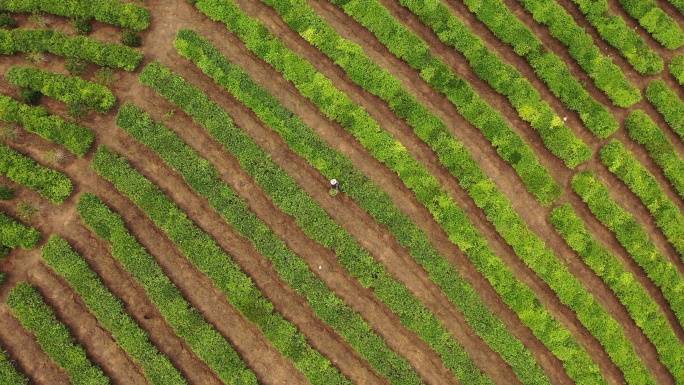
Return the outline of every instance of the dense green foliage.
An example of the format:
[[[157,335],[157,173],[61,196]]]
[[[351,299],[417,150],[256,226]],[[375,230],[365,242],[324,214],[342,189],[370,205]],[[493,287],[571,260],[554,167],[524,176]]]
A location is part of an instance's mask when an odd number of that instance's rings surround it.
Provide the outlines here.
[[[180,291],[165,274],[152,255],[149,254],[127,230],[121,217],[115,213],[96,196],[86,193],[79,198],[77,209],[82,219],[95,233],[110,244],[112,256],[117,259],[133,278],[145,291],[147,296],[158,309],[168,324],[174,329],[175,333],[189,345],[194,353],[214,371],[222,381],[232,384],[257,385],[257,379],[253,372],[247,368],[238,354],[213,326],[185,299]]]
[[[653,0],[618,0],[623,9],[633,18],[637,20],[642,27],[657,41],[666,48],[670,50],[674,50],[684,45],[684,33],[676,21],[671,18],[667,13],[658,7],[657,1]]]
[[[28,383],[28,379],[21,373],[17,371],[17,370],[14,366],[5,352],[0,349],[0,383],[4,384],[19,385],[24,385]],[[2,281],[0,279],[0,284]]]
[[[646,94],[647,98],[663,116],[670,127],[677,134],[684,140],[684,102],[678,97],[676,93],[667,86],[663,80],[655,80],[650,83],[646,89]]]
[[[500,0],[463,0],[472,13],[483,23],[503,42],[511,46],[517,54],[527,60],[536,74],[549,88],[552,93],[560,99],[567,108],[578,113],[585,126],[598,136],[605,136],[601,133],[612,132],[617,129],[617,123],[612,115],[586,91],[584,86],[574,77],[562,59],[549,51],[524,23],[519,20]],[[437,23],[447,15],[448,11],[433,15],[431,11],[433,7],[440,9],[436,4],[439,0],[430,0],[432,6],[424,8],[420,15],[425,24]],[[409,4],[416,1],[424,2],[428,0],[399,0],[403,4]],[[448,28],[442,27],[437,30],[448,30]],[[437,21],[429,22],[434,17]]]
[[[481,39],[475,34],[458,18],[451,13],[447,7],[437,0],[402,1],[402,5],[414,13],[435,32],[442,42],[454,48],[464,55],[477,75],[484,80],[498,92],[506,96],[518,112],[520,117],[527,121],[545,137],[549,138],[550,143],[546,145],[552,148],[575,147],[577,161],[590,157],[591,153],[556,114],[524,75],[513,66],[500,59],[495,53],[490,51]],[[410,32],[395,20],[391,19],[383,7],[374,12],[364,13],[361,6],[369,1],[351,1],[343,7],[347,13],[354,14],[361,23],[376,30],[376,35],[382,40],[391,40],[394,35],[403,36]],[[429,47],[416,37],[406,37],[407,44],[393,44],[395,52],[417,69],[425,66],[422,62],[423,57],[430,57]],[[591,125],[586,118],[584,123],[596,135],[601,138],[607,137],[619,128],[617,123],[607,112],[591,117]],[[432,80],[442,82],[443,76],[439,76],[439,68],[435,68],[436,73]],[[448,82],[438,86],[447,89],[451,88]]]
[[[665,136],[657,125],[641,110],[635,110],[626,119],[625,124],[631,138],[635,140],[640,144],[645,146],[651,157],[661,169],[663,173],[680,196],[684,199],[684,161],[679,155],[671,141]]]
[[[117,26],[139,30],[144,30],[149,26],[150,18],[150,14],[148,10],[142,7],[134,5],[130,3],[123,3],[115,0],[0,0],[0,9],[11,12],[32,13],[43,12],[59,16],[72,17],[78,17],[84,19],[95,19],[101,22]]]
[[[67,76],[32,67],[24,67],[12,66],[6,73],[6,77],[9,82],[18,86],[31,88],[39,91],[45,95],[62,101],[69,106],[83,104],[89,108],[101,113],[106,113],[116,104],[116,99],[111,90],[100,84],[84,80],[78,77],[73,77]]]
[[[651,298],[640,284],[623,266],[618,259],[602,246],[585,227],[581,218],[575,213],[570,204],[565,204],[552,210],[550,218],[553,225],[571,247],[595,273],[599,275],[626,308],[632,318],[656,348],[661,362],[666,366],[675,379],[684,379],[684,346],[680,344],[679,340],[667,319],[660,311],[659,307]]]
[[[154,122],[148,114],[128,102],[121,107],[117,116],[116,123],[144,145],[154,150],[172,169],[176,170],[199,195],[207,199],[214,210],[242,236],[250,240],[260,254],[270,260],[281,278],[288,283],[293,290],[306,299],[314,313],[341,335],[376,371],[387,378],[392,384],[421,384],[421,380],[405,359],[390,349],[379,335],[372,330],[372,325],[366,321],[331,290],[309,268],[306,262],[297,255],[262,221],[250,210],[247,202],[239,196],[237,192],[220,179],[219,172],[206,159],[202,158],[175,134],[159,122]]]
[[[69,36],[59,31],[48,29],[15,29],[10,31],[0,30],[0,54],[9,55],[19,52],[23,53],[40,52],[48,52],[55,55],[84,60],[102,66],[117,68],[122,68],[128,71],[136,70],[142,59],[142,53],[120,44],[103,42],[84,36]]]
[[[56,204],[63,203],[71,193],[73,188],[71,180],[65,175],[57,171],[45,167],[39,164],[27,157],[4,145],[0,145],[0,174],[6,175],[10,179],[16,183],[24,185],[37,192],[47,199]]]
[[[1,212],[0,213],[0,245],[12,248],[20,247],[27,250],[34,248],[39,241],[41,236],[40,232],[31,227],[22,224]]]
[[[548,27],[550,33],[567,47],[570,54],[593,80],[597,87],[605,93],[615,105],[626,108],[641,100],[642,96],[640,91],[629,83],[619,66],[615,65],[610,58],[602,55],[598,47],[594,44],[593,39],[584,29],[578,25],[570,14],[559,4],[554,0],[518,0],[536,21]]]
[[[457,377],[464,378],[464,373],[473,370],[474,365],[446,329],[402,283],[393,279],[389,272],[358,244],[350,234],[329,216],[315,200],[310,196],[261,149],[247,134],[235,127],[229,115],[197,88],[156,62],[151,62],[141,73],[140,80],[189,114],[232,154],[242,166],[264,189],[281,209],[296,218],[297,224],[312,238],[335,252],[341,264],[366,287],[372,288],[375,296],[384,302],[396,313],[403,324],[421,337],[443,357],[446,366],[458,372]],[[503,323],[491,313],[467,281],[463,280],[447,259],[436,251],[423,231],[397,208],[383,191],[355,169],[347,158],[328,158],[315,163],[327,177],[342,177],[346,182],[345,193],[353,197],[381,224],[387,227],[401,245],[408,248],[411,254],[428,272],[431,279],[442,288],[447,297],[464,316],[477,334],[504,357],[515,370],[519,370],[526,383],[547,384],[548,379],[519,340],[512,336]],[[262,100],[274,110],[269,124],[277,124],[281,116],[286,118],[286,126],[301,125],[301,121],[271,98],[272,103],[263,99],[270,96],[261,91],[241,72],[227,71],[244,85],[246,94],[236,93],[240,100]],[[344,174],[338,174],[337,166],[342,167]]]
[[[148,333],[139,327],[126,311],[124,304],[107,289],[97,275],[88,265],[82,257],[72,250],[67,241],[53,234],[41,250],[41,255],[44,261],[70,284],[82,299],[88,308],[113,337],[119,346],[136,361],[140,364],[145,375],[152,384],[164,385],[181,384],[186,383],[179,371],[172,364],[168,358],[160,353],[154,345],[150,342]]]
[[[573,0],[585,17],[588,22],[594,27],[603,40],[618,50],[621,54],[638,73],[649,75],[660,73],[664,67],[664,61],[655,51],[650,48],[639,34],[628,26],[623,18],[610,12],[607,0]]]
[[[590,378],[592,382],[601,382],[601,375],[586,353],[560,324],[540,306],[534,293],[514,277],[512,273],[492,251],[463,211],[439,185],[438,181],[386,132],[382,131],[377,125],[353,119],[364,115],[358,108],[345,111],[334,112],[329,83],[318,84],[300,84],[300,89],[316,91],[327,90],[323,95],[315,94],[310,98],[326,115],[337,120],[369,149],[372,155],[396,172],[406,186],[415,191],[415,195],[431,212],[436,220],[445,230],[451,241],[461,248],[490,281],[505,301],[552,351],[557,353],[567,366],[570,374],[579,380]],[[182,30],[176,38],[175,44],[180,53],[194,61],[206,73],[226,87],[272,127],[277,130],[295,151],[304,156],[315,166],[333,163],[326,172],[335,171],[334,176],[349,182],[344,185],[360,186],[358,193],[362,197],[382,194],[377,186],[348,173],[347,169],[352,167],[349,160],[321,142],[315,134],[288,110],[237,67],[233,65],[205,40],[192,31]],[[493,199],[502,198],[491,180],[484,175],[467,151],[461,146],[453,147],[452,138],[425,136],[431,139],[431,144],[439,143],[450,151],[451,158],[442,158],[443,164],[458,178],[462,185],[475,199],[477,204],[483,204],[480,198],[489,199],[490,195],[498,193]],[[494,218],[512,211],[511,205],[498,201]],[[258,30],[239,17],[231,19],[248,29]],[[283,126],[282,116],[290,118],[287,126]],[[334,159],[319,159],[321,153]],[[286,78],[290,79],[296,75],[287,71]],[[527,237],[523,235],[521,241],[526,243]],[[318,79],[308,79],[314,82]],[[378,221],[384,224],[388,221]]]
[[[673,75],[680,85],[684,85],[684,54],[680,54],[673,57],[668,65],[670,73]]]
[[[678,272],[677,268],[662,255],[655,244],[649,239],[649,235],[638,223],[630,213],[625,210],[612,200],[608,188],[598,180],[592,172],[586,171],[577,174],[573,177],[572,184],[573,188],[587,205],[592,212],[610,231],[614,233],[620,243],[627,251],[638,265],[642,267],[647,276],[661,289],[664,297],[669,303],[680,324],[684,324],[684,298],[682,294],[684,290],[684,282]]]
[[[508,126],[500,114],[476,94],[467,82],[453,74],[449,68],[432,54],[426,44],[390,16],[384,8],[374,1],[363,1],[356,4],[368,20],[370,15],[378,15],[376,23],[365,23],[393,53],[398,54],[408,46],[412,47],[411,57],[422,60],[413,60],[410,64],[421,71],[421,75],[434,89],[444,93],[464,117],[482,132],[487,139],[495,146],[502,159],[511,164],[522,179],[529,191],[541,202],[546,205],[553,203],[561,193],[561,188],[555,182],[548,171],[540,162],[532,150],[518,134]],[[289,25],[297,30],[305,39],[318,48],[344,69],[352,80],[374,94],[384,99],[398,116],[405,119],[416,130],[420,130],[426,122],[432,126],[431,131],[444,135],[450,135],[449,129],[442,119],[430,112],[401,86],[401,82],[388,71],[376,64],[365,54],[360,46],[343,38],[321,18],[302,0],[263,0],[278,11]],[[585,145],[574,137],[569,129],[561,123],[551,128],[551,121],[563,122],[551,113],[548,117],[548,125],[539,130],[543,141],[553,153],[561,157],[570,167],[583,160],[581,150],[586,150],[587,158],[592,154]],[[386,26],[384,31],[377,31]],[[552,146],[559,143],[563,146]]]
[[[25,282],[19,282],[9,293],[6,299],[6,303],[25,328],[34,333],[39,344],[45,353],[66,372],[73,385],[87,385],[110,384],[109,380],[99,367],[93,365],[87,357],[83,347],[75,343],[66,326],[56,318],[52,309],[46,305],[41,295],[36,288]]]
[[[34,107],[20,103],[8,96],[0,94],[0,120],[10,123],[21,124],[27,131],[35,133],[47,140],[62,145],[75,154],[79,156],[83,156],[91,146],[94,140],[94,134],[90,129],[65,120],[58,116],[48,114],[46,109],[39,107]]]
[[[295,366],[302,371],[309,381],[314,384],[349,384],[348,380],[339,373],[329,360],[309,345],[304,335],[297,330],[296,326],[275,311],[273,304],[263,295],[250,277],[242,271],[237,263],[221,249],[209,235],[196,226],[178,206],[156,186],[132,168],[125,158],[121,158],[106,147],[99,147],[92,162],[94,169],[143,210],[150,218],[180,249],[197,268],[207,275],[217,287],[224,291],[229,302],[234,306],[248,319],[259,327],[269,341],[286,357],[292,360]]]
[[[665,195],[655,177],[617,140],[613,140],[604,146],[600,153],[600,157],[605,166],[627,185],[641,200],[651,213],[657,225],[678,253],[684,260],[684,218],[675,204]]]

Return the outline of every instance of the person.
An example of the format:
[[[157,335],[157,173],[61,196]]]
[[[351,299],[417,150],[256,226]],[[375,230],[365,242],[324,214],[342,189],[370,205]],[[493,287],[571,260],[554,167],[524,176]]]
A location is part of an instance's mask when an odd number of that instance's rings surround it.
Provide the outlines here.
[[[336,179],[332,179],[330,180],[331,188],[335,190],[339,190],[339,183]]]

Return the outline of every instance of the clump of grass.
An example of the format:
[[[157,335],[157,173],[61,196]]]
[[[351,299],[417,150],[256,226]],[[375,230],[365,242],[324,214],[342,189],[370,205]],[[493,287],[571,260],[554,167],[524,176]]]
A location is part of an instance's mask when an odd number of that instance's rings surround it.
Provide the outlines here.
[[[0,140],[4,142],[8,140],[12,141],[16,141],[22,137],[24,131],[18,126],[14,124],[7,124],[9,125],[0,126]]]
[[[66,151],[60,148],[52,149],[45,152],[44,157],[46,161],[54,165],[67,161],[70,158],[70,154]]]
[[[117,80],[115,70],[109,67],[103,67],[95,73],[95,79],[100,83],[106,86],[110,86],[114,84]]]
[[[30,220],[34,215],[38,213],[38,208],[33,205],[29,202],[25,200],[21,200],[17,206],[17,216],[25,220]]]
[[[41,63],[45,61],[45,56],[43,52],[29,52],[24,55],[24,58],[27,62],[35,64]]]

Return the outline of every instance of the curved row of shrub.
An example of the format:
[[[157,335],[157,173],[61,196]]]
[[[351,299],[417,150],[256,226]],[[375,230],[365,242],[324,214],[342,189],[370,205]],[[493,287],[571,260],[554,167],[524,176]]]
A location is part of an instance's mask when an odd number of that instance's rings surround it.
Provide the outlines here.
[[[421,21],[431,28],[442,42],[454,48],[465,56],[473,70],[484,80],[498,92],[506,95],[511,103],[518,111],[521,118],[529,122],[534,128],[543,132],[551,132],[562,128],[565,134],[554,133],[551,137],[555,138],[553,147],[580,145],[570,130],[556,114],[524,75],[513,66],[506,63],[488,49],[481,39],[475,34],[443,4],[438,0],[415,0],[407,1],[401,0],[401,5],[417,15]],[[389,45],[392,33],[404,34],[407,28],[387,17],[382,17],[383,20],[374,20],[387,12],[384,8],[375,12],[376,16],[364,15],[363,10],[352,7],[362,2],[351,1],[343,7],[347,13],[355,13],[364,25],[373,23],[373,28],[383,35]],[[617,121],[599,104],[592,115],[581,117],[588,128],[598,137],[606,138],[618,129]],[[423,53],[417,38],[413,38],[410,44],[404,45],[391,44],[411,62],[420,63],[420,56],[413,60],[413,51]],[[591,156],[590,150],[578,148],[578,160]],[[388,23],[396,24],[396,27],[389,27]]]
[[[207,199],[212,208],[232,227],[241,235],[249,240],[260,254],[271,261],[279,276],[296,292],[303,297],[316,315],[335,330],[345,340],[379,373],[392,383],[421,384],[421,379],[405,359],[389,348],[383,338],[372,330],[372,325],[364,319],[310,270],[306,262],[296,254],[262,221],[249,208],[249,204],[243,199],[227,184],[221,180],[219,172],[206,159],[202,158],[181,139],[160,122],[153,121],[150,115],[129,103],[121,106],[115,123],[157,154],[173,169],[201,196]]]
[[[121,68],[131,72],[136,69],[142,60],[142,54],[135,50],[122,44],[106,43],[84,36],[70,36],[62,32],[50,29],[16,29],[9,31],[0,29],[0,54],[9,55],[19,52],[25,53],[40,52],[48,52],[55,55],[85,60],[104,67]]]
[[[121,217],[115,213],[96,196],[86,193],[81,196],[77,205],[77,209],[85,224],[110,245],[112,254],[144,290],[146,294],[178,336],[187,343],[195,354],[212,369],[223,382],[234,384],[256,385],[257,381],[255,374],[247,368],[238,354],[228,342],[183,296],[178,287],[174,285],[156,261],[126,228]]]
[[[46,13],[61,16],[85,19],[94,19],[101,22],[135,30],[143,30],[148,28],[150,20],[150,12],[145,8],[129,3],[122,3],[116,0],[2,0],[0,3],[0,10],[12,12],[27,13],[45,12]]]
[[[546,205],[553,203],[562,191],[531,149],[519,135],[507,125],[502,116],[477,94],[466,81],[456,75],[443,63],[431,53],[429,47],[421,40],[395,21],[378,2],[366,1],[358,4],[366,20],[373,17],[382,18],[371,26],[387,27],[391,30],[384,34],[378,33],[377,28],[370,28],[393,53],[411,46],[412,66],[421,70],[421,75],[436,91],[444,93],[465,119],[478,128],[497,150],[501,157],[512,166],[520,176],[528,189],[541,202]],[[440,118],[433,114],[410,93],[403,88],[400,80],[371,60],[357,44],[343,38],[309,7],[305,1],[291,0],[263,1],[276,9],[287,23],[309,42],[330,57],[334,62],[345,70],[350,79],[370,92],[386,101],[395,114],[419,131],[424,123],[431,125],[433,131],[450,134],[449,128]],[[539,124],[534,126],[539,132],[545,145],[571,167],[591,157],[591,151],[563,124],[561,119],[548,110],[548,114],[539,113],[535,118]],[[519,106],[521,113],[537,106]],[[562,122],[552,127],[551,121]]]
[[[572,0],[584,15],[586,20],[594,27],[603,40],[618,50],[621,54],[638,73],[649,75],[653,75],[661,72],[664,67],[664,60],[652,49],[648,45],[638,33],[627,25],[623,18],[610,12],[607,0]]]
[[[500,0],[488,0],[485,5],[481,1],[469,0],[463,0],[469,9],[500,41],[511,46],[515,52],[529,63],[538,77],[547,85],[552,93],[569,109],[577,112],[584,125],[598,136],[600,132],[614,131],[618,121],[607,111],[605,106],[596,101],[579,81],[572,74],[563,60],[545,47],[526,25],[519,20]],[[427,8],[423,13],[422,20],[428,20],[430,16]],[[412,0],[400,0],[402,4]]]
[[[25,385],[28,383],[28,379],[21,373],[17,370],[10,360],[6,353],[5,353],[0,346],[0,383],[4,384],[21,385]],[[0,284],[2,281],[0,279]]]
[[[229,115],[215,103],[210,101],[203,92],[158,63],[152,62],[141,72],[140,81],[153,88],[161,95],[191,116],[232,154],[281,209],[296,219],[297,223],[308,236],[335,252],[341,265],[365,287],[372,288],[375,296],[387,304],[398,316],[401,322],[423,339],[444,358],[446,366],[457,372],[457,377],[473,382],[477,377],[467,376],[470,372],[477,373],[471,360],[466,366],[463,359],[453,355],[461,349],[446,328],[402,283],[394,279],[383,265],[379,263],[309,195],[254,142],[251,137],[236,127]],[[316,162],[316,166],[329,178],[338,177],[345,181],[343,189],[346,194],[354,195],[358,202],[382,225],[386,226],[400,244],[408,248],[411,254],[428,272],[431,279],[441,287],[447,297],[464,316],[473,329],[495,350],[499,351],[526,383],[546,384],[550,382],[521,342],[513,337],[502,322],[491,313],[474,290],[430,243],[425,233],[398,209],[386,194],[356,170],[347,158],[333,159],[321,153],[322,160]],[[261,101],[272,109],[267,125],[273,125],[282,118],[285,126],[304,124],[242,73],[229,70],[225,73],[245,87],[245,94],[231,88],[237,98],[252,107],[247,100]],[[366,195],[359,197],[350,192],[366,190]]]
[[[57,319],[52,309],[46,305],[41,295],[36,288],[25,282],[19,282],[9,293],[5,302],[24,327],[33,333],[44,352],[60,367],[64,370],[74,385],[103,385],[111,383],[109,379],[98,366],[96,366],[89,360],[83,347],[74,342],[74,339],[65,325]]]
[[[611,289],[627,310],[637,326],[641,328],[644,333],[655,347],[661,361],[668,369],[675,379],[684,379],[684,363],[681,359],[684,355],[684,348],[667,319],[660,311],[659,307],[649,296],[646,291],[623,266],[617,258],[601,245],[585,227],[583,220],[579,217],[569,203],[552,209],[550,217],[551,223],[568,244],[582,259]]]
[[[69,121],[66,121],[59,116],[51,115],[44,108],[38,107],[34,107],[19,102],[8,96],[0,94],[0,120],[10,123],[21,124],[25,130],[36,134],[49,141],[62,145],[76,155],[81,156],[85,155],[91,146],[95,138],[92,130]]]
[[[20,87],[27,87],[39,91],[45,95],[62,101],[68,105],[81,104],[100,113],[106,113],[113,107],[116,102],[116,98],[110,89],[100,84],[84,80],[75,76],[67,76],[32,67],[24,67],[12,66],[6,73],[6,77],[9,82]]]
[[[664,135],[659,127],[641,110],[635,110],[629,115],[625,121],[625,125],[631,138],[640,144],[645,146],[650,156],[662,170],[664,174],[680,197],[684,198],[684,160],[679,155],[676,149],[669,139]]]
[[[520,316],[522,321],[563,361],[571,377],[579,381],[601,382],[602,378],[598,369],[575,339],[541,306],[533,292],[514,277],[512,273],[488,247],[487,242],[477,231],[466,215],[440,186],[436,179],[409,154],[407,150],[384,131],[359,107],[347,100],[344,108],[339,108],[346,95],[334,88],[329,80],[321,76],[301,78],[309,84],[300,83],[298,88],[305,94],[314,93],[308,97],[330,118],[340,122],[366,146],[370,149],[371,154],[397,173],[407,187],[415,191],[416,196],[431,212],[436,220],[445,230],[452,242],[461,248],[490,281],[506,303]],[[280,103],[254,82],[246,83],[249,78],[238,68],[230,64],[212,45],[192,31],[182,30],[174,43],[181,54],[193,60],[203,71],[230,90],[236,88],[257,93],[259,99],[255,100],[253,95],[244,95],[242,99],[262,120],[269,121],[272,117],[271,105],[275,105],[290,118],[292,112],[284,109]],[[277,130],[295,151],[307,158],[312,165],[318,166],[320,159],[310,159],[320,153],[335,154],[335,161],[341,164],[350,165],[350,161],[321,142],[312,130],[293,117],[290,125],[283,127],[280,121],[270,122],[271,127]],[[453,147],[453,137],[441,135],[434,138],[453,151],[450,159],[442,159],[447,168],[462,167],[464,172],[475,173],[474,178],[466,177],[461,182],[467,180],[477,183],[482,179],[486,180],[487,188],[494,188],[493,182],[484,176],[463,146]],[[256,21],[243,19],[247,17],[236,8],[230,20],[248,30],[268,36],[255,27]],[[344,184],[356,186],[359,178],[336,165],[337,176],[351,181]],[[287,69],[285,77],[289,79],[297,78],[296,71],[298,67]],[[373,184],[374,195],[382,192]],[[371,194],[365,190],[357,192],[363,196]],[[292,137],[291,131],[298,130],[298,136]],[[290,52],[288,57],[292,63],[294,54]],[[263,56],[269,51],[257,50]],[[467,190],[475,186],[466,184]],[[563,354],[558,350],[562,344]],[[475,195],[482,195],[478,192],[471,191]],[[226,73],[235,74],[227,78]],[[365,189],[372,188],[366,183]]]
[[[614,140],[604,146],[600,152],[600,158],[604,165],[621,180],[638,196],[651,213],[657,225],[678,253],[684,260],[684,218],[675,204],[665,195],[655,177],[624,147],[620,141]]]
[[[684,33],[677,22],[670,17],[666,12],[659,8],[656,0],[618,0],[618,1],[627,14],[638,21],[641,27],[645,29],[653,38],[666,48],[670,50],[674,50],[684,45]]]
[[[27,226],[0,212],[0,245],[12,248],[20,247],[27,250],[35,247],[39,241],[41,236],[40,232],[31,227]]]
[[[680,54],[674,56],[671,60],[668,66],[670,72],[675,78],[679,84],[684,86],[684,54]]]
[[[684,103],[673,90],[668,87],[664,81],[660,80],[655,80],[650,83],[646,89],[646,96],[650,103],[654,105],[659,112],[663,116],[670,127],[684,141]]]
[[[560,5],[553,0],[518,0],[537,22],[547,26],[551,35],[557,39],[567,47],[569,53],[592,79],[597,87],[605,93],[615,105],[626,108],[631,106],[642,99],[641,91],[629,83],[620,67],[614,64],[610,58],[603,56],[590,35],[576,23],[572,16]]]
[[[65,175],[55,170],[47,168],[37,163],[31,159],[4,145],[0,144],[0,174],[6,175],[10,179],[16,183],[21,184],[37,192],[42,196],[56,204],[63,203],[71,194],[73,186],[71,180]]]
[[[100,146],[93,159],[93,167],[97,173],[110,182],[121,192],[134,202],[179,248],[196,267],[210,278],[214,284],[226,294],[227,301],[240,311],[245,317],[258,326],[267,339],[286,357],[292,360],[295,366],[314,384],[349,384],[349,382],[328,359],[309,345],[304,334],[298,331],[296,326],[275,311],[274,306],[261,292],[252,279],[240,269],[239,265],[206,233],[196,226],[178,206],[156,186],[131,167],[128,161],[105,147]]]
[[[119,346],[140,365],[147,379],[153,384],[166,385],[187,383],[180,372],[173,366],[168,357],[160,353],[154,345],[150,342],[148,333],[139,327],[126,311],[123,303],[108,290],[97,275],[88,265],[80,255],[73,251],[67,241],[53,234],[41,250],[41,256],[43,260],[72,286],[84,302],[89,310],[112,336]]]
[[[612,200],[608,188],[596,178],[592,172],[586,171],[574,175],[572,182],[572,187],[587,205],[596,218],[604,224],[610,231],[614,233],[617,239],[657,287],[661,289],[664,297],[668,301],[680,324],[684,325],[684,298],[682,294],[684,290],[684,282],[678,272],[677,268],[660,253],[657,247],[649,238],[648,234],[637,222],[633,216]]]

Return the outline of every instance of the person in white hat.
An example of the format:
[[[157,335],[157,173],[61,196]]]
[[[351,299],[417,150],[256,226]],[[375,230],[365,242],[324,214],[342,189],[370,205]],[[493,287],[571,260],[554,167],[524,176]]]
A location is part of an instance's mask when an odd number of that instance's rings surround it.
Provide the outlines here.
[[[331,188],[335,190],[339,190],[339,183],[336,179],[332,179],[330,180]]]

